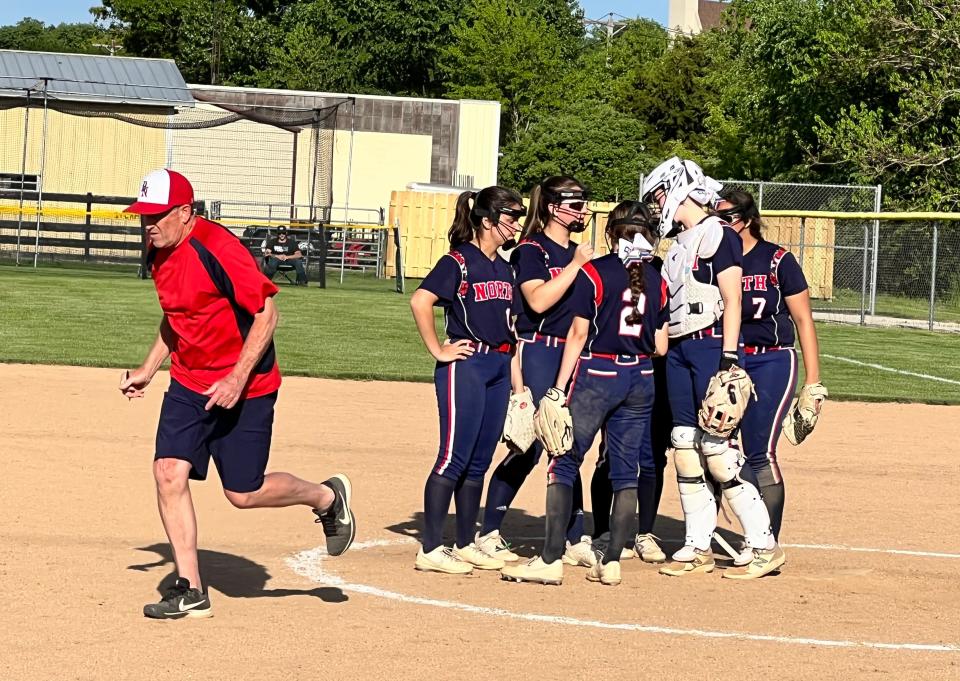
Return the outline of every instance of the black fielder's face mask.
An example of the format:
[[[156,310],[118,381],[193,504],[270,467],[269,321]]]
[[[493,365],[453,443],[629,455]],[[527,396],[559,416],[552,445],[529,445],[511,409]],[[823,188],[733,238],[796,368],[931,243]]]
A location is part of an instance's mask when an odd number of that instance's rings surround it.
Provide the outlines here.
[[[588,192],[584,189],[543,190],[552,204],[557,206],[554,219],[573,233],[580,233],[586,230],[586,224],[584,220],[588,198]]]
[[[494,223],[493,228],[503,241],[501,248],[505,250],[511,250],[517,246],[516,236],[519,226],[517,221],[521,219],[526,215],[526,211],[523,207],[515,208],[506,207],[493,211],[488,211],[481,209],[474,209],[475,214],[482,217],[487,217]],[[507,223],[502,219],[505,216],[513,219]]]

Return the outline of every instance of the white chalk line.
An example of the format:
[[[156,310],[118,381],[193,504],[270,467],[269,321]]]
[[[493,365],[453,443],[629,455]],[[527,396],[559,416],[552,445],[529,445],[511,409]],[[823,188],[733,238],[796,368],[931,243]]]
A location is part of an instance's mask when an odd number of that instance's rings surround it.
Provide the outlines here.
[[[873,363],[864,362],[848,358],[826,354],[821,354],[821,357],[876,369],[893,373],[956,385],[960,385],[960,381],[936,376],[888,367]]]
[[[409,595],[369,585],[351,583],[338,576],[329,574],[321,567],[327,554],[324,546],[301,552],[285,560],[295,573],[317,583],[355,593],[363,594],[400,602],[522,621],[653,634],[715,639],[728,639],[796,645],[807,645],[835,648],[862,648],[884,650],[907,650],[911,651],[960,653],[960,646],[951,644],[900,643],[851,640],[839,640],[754,634],[739,632],[654,626],[634,623],[614,623],[535,613],[516,612],[508,610]],[[402,544],[414,543],[413,538],[394,540],[377,540],[353,543],[352,551]]]
[[[853,547],[844,545],[816,544],[781,544],[785,548],[791,548],[817,550],[842,551],[870,553],[875,553],[921,557],[927,557],[951,559],[960,559],[960,554],[952,553],[932,552],[892,549],[886,549],[863,547]]]
[[[836,551],[841,552],[875,553],[892,555],[952,559],[960,559],[960,553],[931,552],[914,550],[890,549],[867,547],[857,547],[846,545],[822,544],[797,544],[783,543],[781,548],[790,549]],[[511,539],[519,541],[542,541],[542,536],[511,536]]]

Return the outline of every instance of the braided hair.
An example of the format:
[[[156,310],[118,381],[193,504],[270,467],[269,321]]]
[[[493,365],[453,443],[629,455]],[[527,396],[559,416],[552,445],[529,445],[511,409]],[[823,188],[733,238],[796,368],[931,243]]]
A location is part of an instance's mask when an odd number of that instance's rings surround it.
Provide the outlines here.
[[[631,242],[638,232],[651,244],[655,244],[658,220],[647,204],[639,201],[623,201],[611,210],[605,232],[614,253],[620,238]],[[645,273],[646,261],[639,260],[626,265],[629,278],[633,310],[624,320],[631,325],[641,322],[643,311],[639,302],[645,291]]]

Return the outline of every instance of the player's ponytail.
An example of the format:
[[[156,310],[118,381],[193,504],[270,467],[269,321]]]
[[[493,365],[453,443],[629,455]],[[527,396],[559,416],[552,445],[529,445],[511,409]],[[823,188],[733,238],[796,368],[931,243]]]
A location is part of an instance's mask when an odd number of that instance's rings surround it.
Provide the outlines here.
[[[631,242],[639,232],[652,246],[656,244],[655,232],[658,222],[647,205],[638,201],[623,201],[610,211],[607,222],[606,233],[612,251],[616,252],[620,238]],[[649,265],[643,260],[638,260],[626,265],[631,293],[632,312],[624,320],[631,325],[641,322],[643,313],[640,302],[645,290],[645,268]]]
[[[521,235],[521,240],[525,239],[536,233],[541,232],[551,219],[552,215],[549,209],[550,204],[557,202],[556,193],[565,190],[583,190],[583,185],[574,178],[567,176],[552,176],[545,179],[530,191],[530,203],[528,212]]]
[[[732,216],[738,215],[753,237],[757,239],[762,239],[762,231],[764,227],[759,210],[752,194],[742,190],[730,190],[722,193],[721,198],[732,206],[715,212],[724,219],[728,219]]]
[[[522,197],[516,192],[510,189],[498,186],[490,186],[478,192],[466,191],[460,194],[457,200],[454,219],[448,231],[448,238],[451,248],[455,248],[474,239],[482,224],[484,217],[497,223],[500,210],[522,205]]]
[[[454,219],[448,231],[448,238],[451,248],[455,248],[460,245],[468,242],[472,240],[474,235],[474,228],[471,219],[471,202],[476,198],[476,193],[471,191],[465,191],[460,194],[457,200]]]

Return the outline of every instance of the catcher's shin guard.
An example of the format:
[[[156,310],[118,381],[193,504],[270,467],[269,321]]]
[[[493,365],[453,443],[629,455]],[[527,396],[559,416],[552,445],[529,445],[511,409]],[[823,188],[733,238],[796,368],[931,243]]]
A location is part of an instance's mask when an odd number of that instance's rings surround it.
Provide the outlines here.
[[[716,527],[717,510],[714,496],[704,477],[704,471],[699,454],[694,448],[695,429],[691,427],[675,427],[671,434],[681,502],[685,523],[685,547],[707,552],[710,548],[712,535]],[[679,561],[689,553],[692,557],[692,551],[680,550],[674,557]]]
[[[727,502],[731,510],[737,517],[743,529],[746,543],[749,548],[770,549],[774,543],[771,529],[769,513],[757,488],[752,484],[742,479],[740,475],[743,459],[739,450],[731,445],[730,441],[707,434],[703,434],[700,439],[700,447],[711,475],[721,486],[723,497]]]

